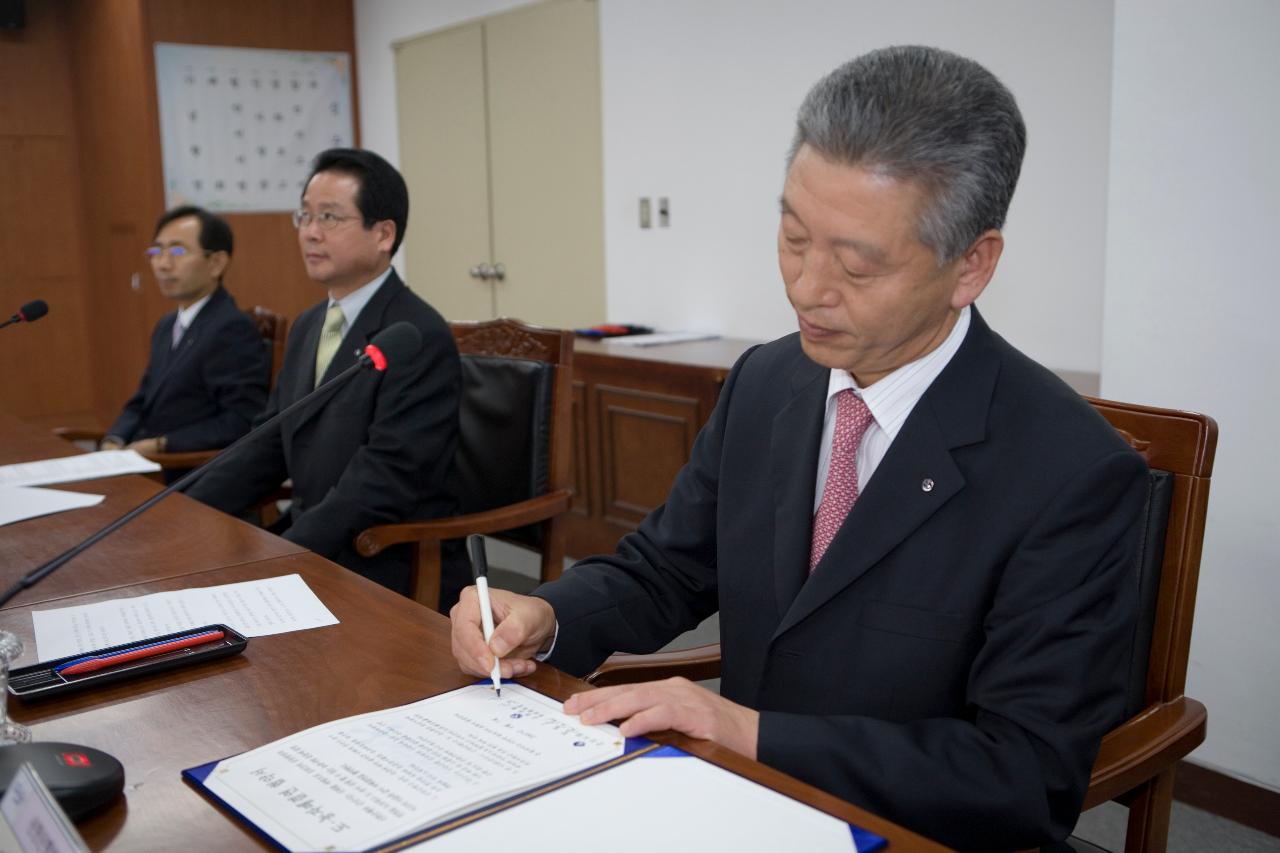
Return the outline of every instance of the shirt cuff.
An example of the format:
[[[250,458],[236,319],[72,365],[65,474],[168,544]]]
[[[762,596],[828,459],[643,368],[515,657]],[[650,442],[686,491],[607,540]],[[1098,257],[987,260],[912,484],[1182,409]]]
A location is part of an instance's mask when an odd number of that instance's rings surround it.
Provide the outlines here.
[[[537,662],[544,662],[553,654],[558,637],[559,627],[558,620],[556,620],[555,628],[550,646],[545,651],[541,651],[535,654],[534,660]]]

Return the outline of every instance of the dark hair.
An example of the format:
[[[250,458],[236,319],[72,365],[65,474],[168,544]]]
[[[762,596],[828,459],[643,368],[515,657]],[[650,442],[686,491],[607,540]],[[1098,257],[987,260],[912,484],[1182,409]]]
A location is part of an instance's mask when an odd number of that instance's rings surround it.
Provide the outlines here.
[[[187,205],[166,211],[156,222],[153,239],[163,227],[173,221],[188,217],[194,217],[200,221],[199,244],[202,249],[209,252],[224,251],[230,256],[233,252],[233,236],[230,226],[220,217],[200,207]]]
[[[1026,129],[1012,93],[989,71],[973,61],[936,48],[910,46],[879,49],[846,63],[813,86],[800,109],[788,165],[804,144],[837,163],[864,168],[896,180],[915,182],[925,193],[926,203],[916,227],[918,239],[933,250],[940,266],[961,255],[985,230],[1002,228],[1018,179],[1026,142]]]
[[[390,254],[395,254],[404,237],[409,208],[408,190],[402,175],[382,157],[371,151],[361,149],[333,148],[322,152],[315,157],[305,187],[317,173],[331,171],[344,173],[355,177],[360,184],[355,201],[367,230],[380,221],[392,220],[397,230]]]

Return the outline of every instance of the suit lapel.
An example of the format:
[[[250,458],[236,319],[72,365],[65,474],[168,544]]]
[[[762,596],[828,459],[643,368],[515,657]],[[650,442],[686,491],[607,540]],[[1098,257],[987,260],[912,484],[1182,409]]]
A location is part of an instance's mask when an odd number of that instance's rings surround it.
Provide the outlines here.
[[[385,310],[389,303],[404,286],[393,269],[390,274],[350,326],[322,378],[322,383],[351,367],[372,337],[383,328]],[[316,321],[307,329],[302,352],[308,355],[307,365],[299,367],[292,381],[293,402],[314,390],[315,357],[324,321],[324,311],[316,311]],[[296,431],[327,407],[325,402],[304,407],[303,412],[291,419],[290,432]]]
[[[773,420],[771,447],[771,477],[774,499],[774,546],[773,565],[778,614],[786,613],[807,577],[815,489],[816,461],[821,440],[828,370],[806,359],[792,376],[793,398]]]
[[[173,312],[160,320],[157,338],[153,343],[151,357],[153,376],[144,404],[149,407],[154,403],[171,369],[177,353],[171,349],[172,331],[177,319],[177,313]]]
[[[230,295],[219,285],[213,292],[204,307],[197,313],[190,326],[184,333],[176,348],[171,346],[173,328],[177,321],[178,316],[177,312],[166,316],[160,342],[159,353],[152,353],[160,356],[162,365],[159,371],[148,402],[153,401],[158,395],[161,388],[171,375],[176,365],[184,361],[207,327],[213,324],[216,314],[223,309],[222,302],[230,300]],[[230,305],[234,309],[234,301]]]
[[[917,403],[817,567],[795,596],[775,633],[776,638],[807,617],[872,568],[965,487],[965,481],[952,456],[952,449],[984,440],[988,410],[999,365],[989,347],[993,336],[974,308],[968,336],[952,360]],[[812,509],[812,495],[806,509]]]

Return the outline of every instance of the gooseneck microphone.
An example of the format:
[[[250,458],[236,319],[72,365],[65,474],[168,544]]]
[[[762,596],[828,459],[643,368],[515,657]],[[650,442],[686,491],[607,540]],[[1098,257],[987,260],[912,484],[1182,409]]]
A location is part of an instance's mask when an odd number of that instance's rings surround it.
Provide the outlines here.
[[[13,324],[24,322],[33,322],[45,316],[48,312],[48,305],[43,299],[37,299],[25,304],[13,315],[7,320],[0,324],[0,328]]]
[[[421,334],[412,324],[403,321],[391,325],[376,335],[356,363],[262,423],[233,443],[206,464],[190,471],[158,493],[65,552],[28,573],[0,594],[1,607],[18,593],[33,586],[65,564],[172,493],[186,488],[234,453],[240,446],[249,442],[297,410],[321,397],[326,397],[360,371],[367,368],[383,373],[390,364],[395,364],[414,355],[421,346]]]

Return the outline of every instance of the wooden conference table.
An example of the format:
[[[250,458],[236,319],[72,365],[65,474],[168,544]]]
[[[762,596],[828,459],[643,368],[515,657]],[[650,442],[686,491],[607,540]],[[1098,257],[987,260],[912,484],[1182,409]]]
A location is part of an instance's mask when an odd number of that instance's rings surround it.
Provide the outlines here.
[[[78,825],[92,850],[144,851],[269,849],[268,845],[181,780],[181,769],[235,754],[331,719],[397,706],[474,682],[455,668],[446,618],[311,553],[176,494],[0,609],[0,628],[18,634],[27,649],[16,667],[36,661],[30,610],[69,606],[171,590],[299,574],[340,621],[334,626],[253,639],[243,655],[38,704],[10,701],[11,716],[32,727],[35,740],[72,742],[105,750],[122,761],[126,774],[124,797]],[[107,495],[101,505],[0,527],[0,583],[6,585],[130,509],[160,487],[144,477],[128,476],[58,486]],[[889,839],[891,850],[942,850],[938,845],[856,807],[709,742],[672,735],[659,738]],[[68,452],[67,444],[0,414],[0,465]],[[523,683],[561,700],[584,688],[585,684],[545,665]]]

